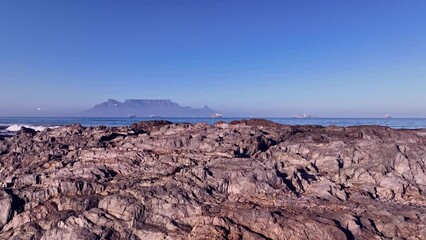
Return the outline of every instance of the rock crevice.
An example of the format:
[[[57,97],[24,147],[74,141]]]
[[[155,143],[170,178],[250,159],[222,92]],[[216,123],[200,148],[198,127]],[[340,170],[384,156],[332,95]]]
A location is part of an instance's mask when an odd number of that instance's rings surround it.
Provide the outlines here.
[[[400,130],[377,126],[339,127],[304,126],[287,126],[264,120],[242,120],[229,123],[219,122],[213,125],[201,124],[175,124],[165,121],[142,122],[128,127],[85,127],[74,125],[36,132],[24,128],[15,136],[0,141],[0,239],[384,239],[426,239],[426,130]]]

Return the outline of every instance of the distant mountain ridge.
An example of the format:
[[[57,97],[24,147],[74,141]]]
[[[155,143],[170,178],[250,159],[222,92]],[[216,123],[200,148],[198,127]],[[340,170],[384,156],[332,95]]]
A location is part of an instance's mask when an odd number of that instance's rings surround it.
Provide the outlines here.
[[[109,100],[96,105],[92,108],[82,113],[83,116],[94,117],[127,117],[130,115],[134,115],[138,117],[149,117],[153,116],[168,117],[208,117],[213,114],[215,114],[215,112],[207,106],[200,108],[194,108],[186,106],[180,106],[179,104],[167,99],[129,99],[122,102],[112,99]]]

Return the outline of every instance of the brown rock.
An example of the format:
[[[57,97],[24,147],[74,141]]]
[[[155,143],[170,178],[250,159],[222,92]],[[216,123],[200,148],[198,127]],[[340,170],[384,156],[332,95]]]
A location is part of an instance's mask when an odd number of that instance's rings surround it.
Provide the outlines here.
[[[17,136],[0,140],[0,226],[0,239],[426,239],[426,130],[398,130],[380,126],[336,127],[306,126],[287,126],[264,120],[254,119],[227,123],[219,122],[211,126],[204,124],[175,124],[165,121],[142,122],[128,127],[95,127],[87,128],[77,125],[67,126],[41,132],[21,130]]]

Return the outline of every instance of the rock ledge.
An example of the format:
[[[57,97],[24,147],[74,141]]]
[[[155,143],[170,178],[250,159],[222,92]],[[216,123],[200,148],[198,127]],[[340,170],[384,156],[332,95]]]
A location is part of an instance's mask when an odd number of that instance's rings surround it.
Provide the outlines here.
[[[305,126],[286,126],[263,120],[244,120],[229,123],[219,122],[212,126],[205,124],[174,124],[164,121],[143,122],[127,127],[95,127],[87,128],[77,125],[67,126],[41,132],[21,130],[17,136],[0,140],[0,239],[426,239],[426,130],[399,130],[377,126],[337,127]]]

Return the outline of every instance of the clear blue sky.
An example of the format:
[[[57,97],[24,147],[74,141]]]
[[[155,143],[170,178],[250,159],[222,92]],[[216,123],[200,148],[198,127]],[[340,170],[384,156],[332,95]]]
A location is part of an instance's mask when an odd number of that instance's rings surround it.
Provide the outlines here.
[[[426,1],[349,0],[331,1],[230,1],[220,0],[178,1],[118,1],[84,1],[0,0],[0,116],[35,115],[37,107],[41,106],[45,115],[59,115],[88,108],[109,98],[120,100],[131,98],[167,98],[184,105],[200,107],[206,104],[229,115],[288,116],[297,113],[306,113],[322,116],[351,117],[369,117],[387,114],[403,117],[426,117]]]

